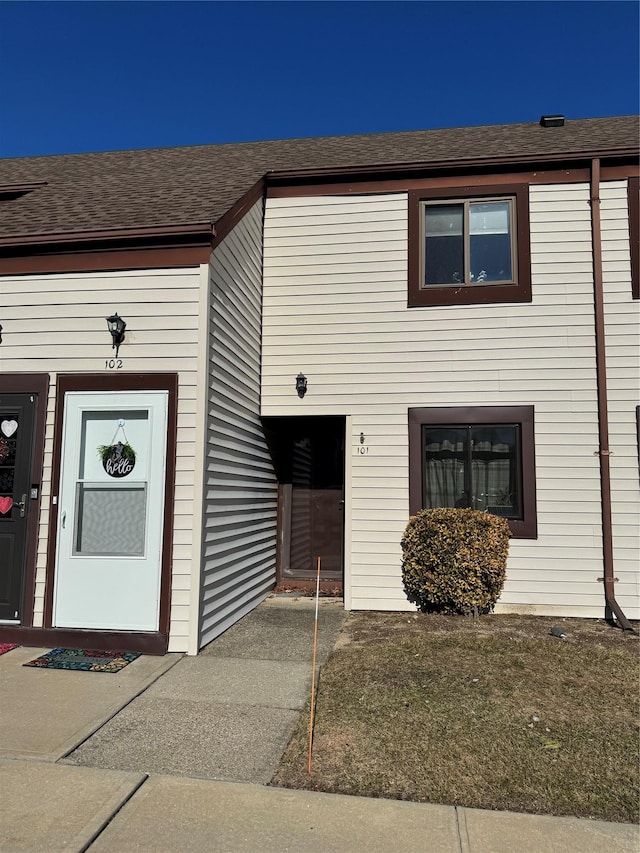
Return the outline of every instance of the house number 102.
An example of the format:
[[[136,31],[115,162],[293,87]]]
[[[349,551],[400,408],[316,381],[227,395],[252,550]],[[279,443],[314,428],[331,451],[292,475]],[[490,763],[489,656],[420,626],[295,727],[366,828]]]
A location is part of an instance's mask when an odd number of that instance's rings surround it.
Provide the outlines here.
[[[123,368],[123,363],[122,359],[116,359],[112,358],[105,361],[105,369],[117,370]]]

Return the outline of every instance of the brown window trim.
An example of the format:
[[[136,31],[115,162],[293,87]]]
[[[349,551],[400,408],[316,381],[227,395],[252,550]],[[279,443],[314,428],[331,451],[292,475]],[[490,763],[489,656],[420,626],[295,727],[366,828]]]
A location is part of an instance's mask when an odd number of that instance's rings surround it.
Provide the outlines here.
[[[529,184],[517,184],[479,185],[410,191],[408,201],[408,307],[505,303],[510,302],[531,302],[529,199]],[[469,285],[457,286],[421,286],[421,277],[423,244],[422,235],[422,202],[432,200],[446,201],[450,199],[495,197],[510,196],[515,198],[516,283],[510,284]]]
[[[632,299],[640,299],[640,177],[629,177],[628,182],[629,238],[630,236]]]
[[[518,423],[521,428],[521,439],[523,520],[507,519],[513,538],[537,539],[537,524],[535,478],[534,415],[534,406],[500,406],[490,407],[413,408],[408,410],[409,444],[409,507],[411,515],[415,515],[422,507],[422,446],[421,433],[423,425],[453,424],[458,425],[501,423]]]

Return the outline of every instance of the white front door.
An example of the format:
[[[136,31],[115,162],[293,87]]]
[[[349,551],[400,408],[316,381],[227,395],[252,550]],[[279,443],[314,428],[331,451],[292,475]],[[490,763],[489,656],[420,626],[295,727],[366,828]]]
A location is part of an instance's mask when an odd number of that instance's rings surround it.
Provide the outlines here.
[[[139,631],[158,631],[159,618],[167,433],[168,392],[130,392],[66,392],[60,486],[58,500],[58,526],[53,625],[57,627]]]

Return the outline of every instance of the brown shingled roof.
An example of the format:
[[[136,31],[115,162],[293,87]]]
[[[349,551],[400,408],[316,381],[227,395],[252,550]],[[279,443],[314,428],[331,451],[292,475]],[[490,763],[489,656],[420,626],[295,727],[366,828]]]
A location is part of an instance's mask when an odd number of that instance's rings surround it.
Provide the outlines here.
[[[47,184],[10,201],[0,201],[0,238],[35,235],[216,222],[266,173],[302,170],[335,170],[415,164],[436,165],[469,160],[511,158],[527,162],[543,161],[547,157],[623,152],[639,148],[639,124],[637,116],[567,121],[563,128],[545,128],[533,123],[334,137],[300,139],[6,159],[0,159],[0,187],[46,182]]]

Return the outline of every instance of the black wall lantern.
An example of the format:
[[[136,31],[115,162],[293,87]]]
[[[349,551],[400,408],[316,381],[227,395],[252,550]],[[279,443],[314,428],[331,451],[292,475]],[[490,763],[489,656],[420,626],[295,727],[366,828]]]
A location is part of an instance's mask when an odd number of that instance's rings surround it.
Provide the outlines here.
[[[296,383],[295,387],[299,398],[303,399],[307,391],[307,378],[301,373],[299,373],[296,378]]]
[[[126,323],[116,312],[114,315],[106,318],[108,329],[111,334],[113,343],[112,346],[116,351],[116,357],[118,357],[119,346],[124,342]]]
[[[2,342],[2,334],[1,336],[2,328],[3,328],[1,324],[0,325],[0,345]]]

